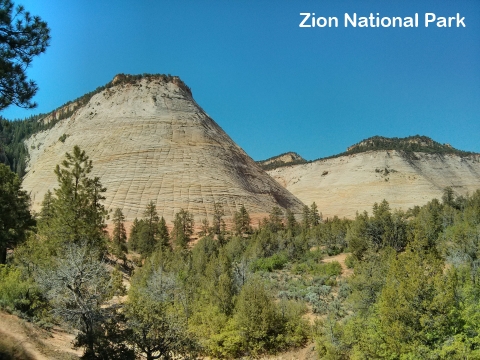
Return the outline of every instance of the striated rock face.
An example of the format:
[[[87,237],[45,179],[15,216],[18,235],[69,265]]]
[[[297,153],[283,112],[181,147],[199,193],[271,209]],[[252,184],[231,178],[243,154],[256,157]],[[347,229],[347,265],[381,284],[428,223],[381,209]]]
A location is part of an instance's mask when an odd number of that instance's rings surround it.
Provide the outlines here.
[[[72,116],[57,123],[54,128],[34,135],[25,143],[30,153],[30,160],[22,186],[31,194],[33,209],[38,211],[46,191],[55,187],[57,183],[53,170],[63,159],[66,152],[71,152],[74,145],[79,145],[93,161],[94,168],[92,176],[99,176],[103,185],[107,188],[105,205],[109,209],[121,208],[128,222],[142,216],[147,203],[152,200],[156,203],[159,214],[169,221],[182,208],[193,213],[197,221],[206,217],[211,220],[214,202],[222,204],[227,218],[243,204],[252,215],[263,215],[269,212],[273,206],[288,208],[297,213],[301,211],[301,202],[267,175],[194,101],[188,88],[178,78],[151,77],[136,79],[133,83],[111,82],[112,86],[92,96],[86,105],[76,110]]]
[[[269,174],[306,204],[311,204],[314,200],[325,217],[340,216],[354,219],[356,211],[368,210],[371,214],[372,205],[385,199],[389,202],[391,208],[407,209],[416,205],[422,205],[435,197],[440,199],[445,187],[451,186],[458,196],[480,189],[480,155],[461,156],[452,154],[445,155],[418,153],[407,154],[395,150],[373,151],[321,160],[305,164],[283,167],[268,171]]]

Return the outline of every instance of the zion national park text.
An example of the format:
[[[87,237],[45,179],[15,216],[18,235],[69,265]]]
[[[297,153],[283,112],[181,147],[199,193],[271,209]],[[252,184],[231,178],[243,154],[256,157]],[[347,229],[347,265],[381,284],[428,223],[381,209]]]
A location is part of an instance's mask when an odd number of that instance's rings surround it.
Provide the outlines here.
[[[406,28],[419,27],[420,21],[419,13],[415,13],[412,17],[403,17],[393,16],[395,17],[381,16],[377,12],[375,16],[372,12],[369,16],[359,16],[355,13],[352,14],[344,13],[344,27],[374,28],[385,27],[404,27]],[[465,17],[461,17],[459,12],[454,16],[438,16],[434,13],[424,13],[422,26],[427,27],[449,28],[454,27],[466,27],[465,21]],[[298,26],[302,28],[327,27],[339,27],[339,21],[336,16],[316,16],[315,13],[305,12],[300,14],[301,20]]]

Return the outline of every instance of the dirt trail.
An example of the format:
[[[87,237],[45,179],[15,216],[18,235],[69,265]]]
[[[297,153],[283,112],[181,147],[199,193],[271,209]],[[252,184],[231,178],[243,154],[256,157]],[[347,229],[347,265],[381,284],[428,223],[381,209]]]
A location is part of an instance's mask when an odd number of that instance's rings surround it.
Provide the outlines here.
[[[22,348],[34,359],[39,360],[66,359],[77,359],[82,354],[81,350],[76,350],[72,349],[72,342],[75,336],[66,332],[59,328],[54,328],[50,331],[43,330],[13,315],[0,311],[0,336],[6,335],[9,339],[13,339],[16,343],[11,346]]]

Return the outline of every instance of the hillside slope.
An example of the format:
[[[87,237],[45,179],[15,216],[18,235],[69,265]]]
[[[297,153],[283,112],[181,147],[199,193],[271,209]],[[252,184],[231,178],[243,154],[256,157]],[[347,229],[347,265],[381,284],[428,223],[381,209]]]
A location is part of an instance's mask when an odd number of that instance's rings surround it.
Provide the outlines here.
[[[177,77],[147,76],[128,81],[118,75],[111,84],[92,96],[86,104],[76,109],[71,116],[58,122],[53,128],[33,135],[25,143],[31,155],[23,185],[31,195],[34,210],[38,210],[46,192],[56,187],[56,178],[53,172],[54,168],[75,145],[79,145],[93,161],[93,176],[99,176],[103,184],[107,189],[105,205],[109,210],[122,209],[128,221],[141,217],[148,202],[152,200],[157,206],[159,214],[169,220],[182,208],[193,213],[197,220],[212,216],[214,202],[223,204],[227,218],[243,204],[251,214],[265,215],[274,205],[300,212],[301,202],[273,180],[196,104],[188,87]]]
[[[278,168],[267,172],[307,205],[315,201],[325,217],[337,216],[351,218],[355,216],[356,211],[371,210],[372,204],[386,199],[392,208],[407,209],[416,205],[423,205],[434,197],[441,198],[443,189],[450,185],[459,196],[480,188],[480,155],[476,154],[461,155],[418,152],[407,152],[394,150],[374,150],[314,161],[309,163]]]

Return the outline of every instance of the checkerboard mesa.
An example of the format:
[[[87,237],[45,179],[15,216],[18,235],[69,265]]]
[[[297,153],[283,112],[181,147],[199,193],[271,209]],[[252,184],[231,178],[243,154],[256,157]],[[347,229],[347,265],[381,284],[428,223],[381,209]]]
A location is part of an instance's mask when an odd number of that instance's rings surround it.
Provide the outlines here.
[[[25,141],[30,157],[23,183],[24,188],[31,194],[33,209],[38,211],[45,193],[57,186],[53,169],[76,144],[85,151],[93,162],[92,176],[99,176],[103,185],[107,188],[105,205],[107,209],[121,208],[128,222],[142,216],[147,204],[152,201],[156,204],[159,215],[170,221],[180,209],[188,210],[198,221],[206,217],[212,220],[214,203],[222,204],[227,218],[244,205],[253,218],[267,214],[274,205],[300,214],[302,203],[267,175],[222,129],[194,100],[190,89],[179,77],[168,75],[132,75],[118,74],[111,82],[49,114],[42,121],[50,121],[55,117],[55,126],[35,134]]]

